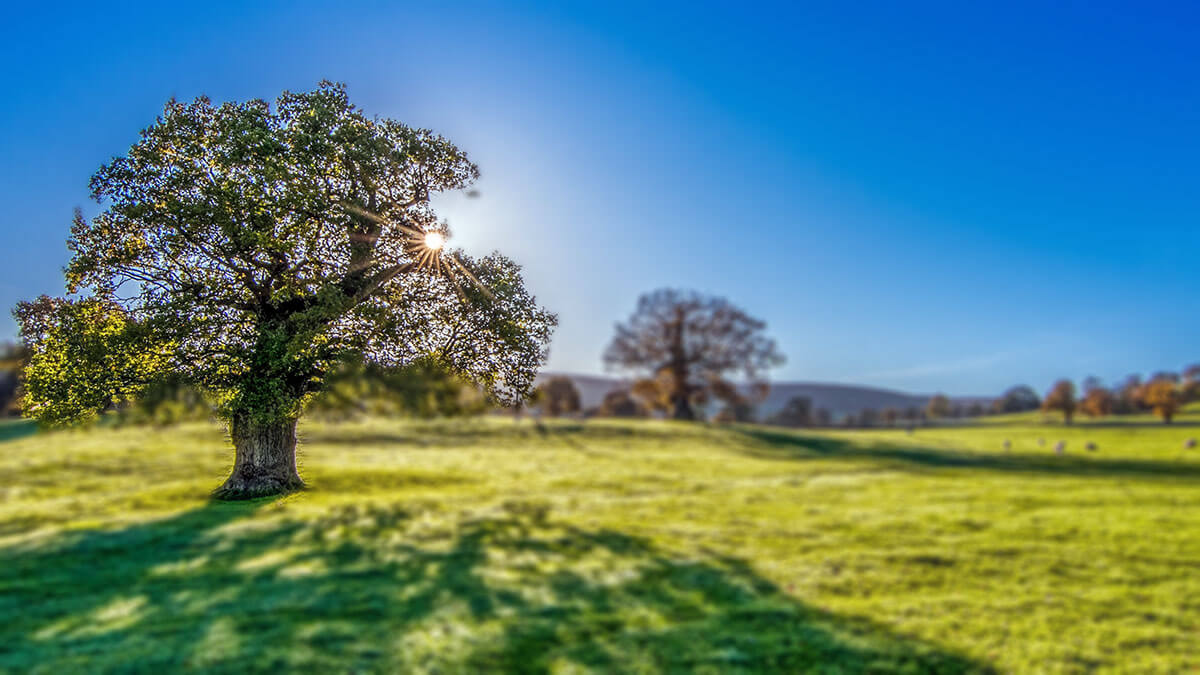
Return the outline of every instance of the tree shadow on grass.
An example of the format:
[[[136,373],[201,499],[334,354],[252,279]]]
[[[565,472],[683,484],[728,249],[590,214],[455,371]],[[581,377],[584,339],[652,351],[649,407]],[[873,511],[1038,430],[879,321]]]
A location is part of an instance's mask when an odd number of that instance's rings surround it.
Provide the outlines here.
[[[38,429],[37,423],[32,420],[0,420],[0,442],[16,440],[35,434]]]
[[[568,441],[574,436],[586,435],[589,440],[600,441],[629,439],[645,431],[617,425],[588,424],[555,420],[540,423],[500,424],[488,424],[468,419],[410,423],[398,429],[393,428],[385,430],[357,427],[353,424],[334,424],[323,428],[301,429],[300,440],[302,444],[349,446],[402,446],[407,450],[412,449],[477,446],[485,439],[490,447],[500,450],[508,448],[529,449],[536,447],[553,448],[549,445],[530,446],[528,442],[548,437]]]
[[[1081,477],[1154,479],[1176,481],[1200,481],[1200,463],[1181,461],[1114,459],[1076,453],[1066,455],[1044,454],[963,452],[873,440],[856,441],[787,431],[734,426],[733,431],[756,442],[741,451],[756,457],[786,460],[803,460],[819,458],[870,461],[890,469],[905,470],[950,470],[959,469]]]
[[[816,669],[840,672],[991,672],[991,668],[940,647],[894,633],[871,620],[835,615],[797,602],[739,560],[712,554],[681,557],[644,539],[608,529],[588,530],[554,521],[542,506],[510,503],[505,511],[474,517],[397,506],[344,508],[315,518],[262,514],[249,519],[254,507],[218,505],[122,530],[65,535],[53,541],[0,552],[0,670],[163,672],[183,669],[218,672],[546,671],[563,666],[583,666],[610,672],[796,672]]]

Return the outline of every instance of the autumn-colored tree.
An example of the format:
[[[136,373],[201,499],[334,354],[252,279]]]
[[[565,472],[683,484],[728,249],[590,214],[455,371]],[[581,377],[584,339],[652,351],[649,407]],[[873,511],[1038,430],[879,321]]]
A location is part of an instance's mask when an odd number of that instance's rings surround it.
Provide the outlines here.
[[[1075,385],[1069,380],[1064,379],[1056,382],[1043,401],[1042,406],[1043,412],[1057,411],[1061,412],[1065,423],[1071,424],[1077,405],[1075,393]]]
[[[1170,424],[1181,405],[1183,397],[1180,385],[1171,378],[1159,376],[1143,385],[1139,397],[1143,404],[1148,407],[1163,420],[1164,424]]]
[[[1100,386],[1095,386],[1086,390],[1083,398],[1080,404],[1080,410],[1090,417],[1095,418],[1107,416],[1113,413],[1115,398],[1111,391],[1104,387]]]
[[[931,419],[935,419],[947,417],[951,414],[952,410],[951,402],[947,396],[939,393],[931,397],[926,407],[926,414]]]
[[[761,381],[752,383],[749,387],[741,388],[725,380],[718,380],[713,382],[709,390],[710,395],[724,404],[718,415],[721,419],[716,421],[739,422],[753,422],[757,420],[757,405],[764,401],[769,393],[769,384]]]
[[[753,381],[758,380],[770,368],[781,364],[784,360],[772,340],[763,335],[764,324],[722,298],[705,296],[695,292],[662,289],[642,296],[634,313],[627,322],[617,325],[615,335],[604,355],[605,364],[612,369],[646,373],[664,382],[674,418],[688,421],[697,418],[693,406],[697,398],[712,394],[726,382],[729,375],[740,374]]]
[[[351,357],[392,367],[428,358],[483,385],[500,401],[521,400],[531,387],[556,319],[526,293],[518,266],[498,254],[477,260],[442,249],[446,233],[430,207],[430,195],[469,187],[479,172],[462,151],[440,135],[360,112],[339,84],[323,83],[315,91],[282,94],[273,105],[261,100],[215,105],[205,97],[190,103],[171,101],[126,154],[101,167],[91,180],[92,193],[105,210],[90,221],[77,214],[69,242],[72,257],[66,269],[67,292],[84,296],[73,300],[45,298],[18,306],[16,314],[31,354],[25,378],[27,413],[49,423],[88,418],[117,401],[133,398],[150,383],[169,373],[208,391],[229,427],[236,454],[232,474],[216,494],[230,499],[266,496],[303,487],[296,468],[296,423],[307,400],[321,389],[327,375]]]
[[[556,376],[549,379],[537,388],[540,392],[539,403],[546,415],[555,417],[577,413],[581,407],[581,400],[579,390],[568,376]]]
[[[659,414],[668,413],[671,409],[669,374],[661,373],[654,377],[642,378],[634,381],[629,392],[646,410]]]

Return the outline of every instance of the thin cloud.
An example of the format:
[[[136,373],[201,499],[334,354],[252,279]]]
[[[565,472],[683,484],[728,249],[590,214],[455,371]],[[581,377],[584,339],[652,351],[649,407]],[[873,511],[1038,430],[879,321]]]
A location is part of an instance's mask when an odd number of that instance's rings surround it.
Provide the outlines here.
[[[975,371],[988,368],[1011,359],[1015,354],[1009,350],[988,355],[950,361],[917,365],[894,369],[873,372],[858,375],[857,379],[899,379],[914,378],[970,371]]]

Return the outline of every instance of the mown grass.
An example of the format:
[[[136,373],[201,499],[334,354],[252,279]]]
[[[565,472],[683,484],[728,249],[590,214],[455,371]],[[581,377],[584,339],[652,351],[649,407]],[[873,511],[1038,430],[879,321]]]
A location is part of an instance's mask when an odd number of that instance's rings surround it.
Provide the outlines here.
[[[219,428],[210,425],[38,433],[27,425],[0,424],[0,670],[15,672],[121,671],[306,672],[484,671],[721,672],[1175,672],[1200,669],[1200,450],[1184,450],[1184,439],[1200,435],[1200,414],[1191,413],[1169,428],[1141,418],[1063,428],[1029,417],[960,428],[862,432],[793,432],[754,426],[720,428],[649,421],[533,424],[491,419],[423,423],[384,421],[302,426],[301,471],[311,488],[281,499],[227,505],[206,499],[231,465],[231,452]]]

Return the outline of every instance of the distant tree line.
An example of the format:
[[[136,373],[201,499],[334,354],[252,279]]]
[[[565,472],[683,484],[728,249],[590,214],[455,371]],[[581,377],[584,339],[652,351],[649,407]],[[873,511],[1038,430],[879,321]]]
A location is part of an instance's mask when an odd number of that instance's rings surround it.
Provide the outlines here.
[[[1105,387],[1099,378],[1092,376],[1083,380],[1082,395],[1078,398],[1073,382],[1064,379],[1057,382],[1040,406],[1044,412],[1059,412],[1065,423],[1070,424],[1077,410],[1091,418],[1142,413],[1152,413],[1169,425],[1183,406],[1200,400],[1200,364],[1192,364],[1179,373],[1165,371],[1156,373],[1144,380],[1137,374],[1130,375],[1112,387]]]
[[[20,373],[27,356],[26,350],[20,344],[4,343],[0,345],[0,417],[11,417],[20,415]]]

